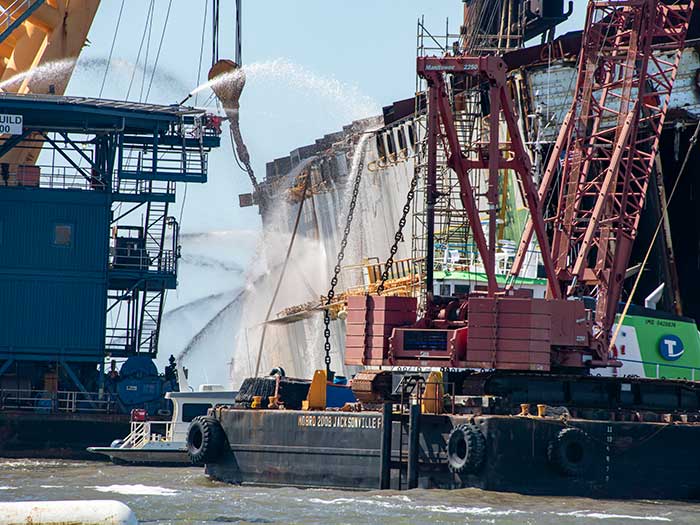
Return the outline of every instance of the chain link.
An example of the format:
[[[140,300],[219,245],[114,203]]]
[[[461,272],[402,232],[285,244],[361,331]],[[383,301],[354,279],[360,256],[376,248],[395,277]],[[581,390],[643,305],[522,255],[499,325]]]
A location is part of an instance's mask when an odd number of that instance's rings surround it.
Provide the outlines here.
[[[399,227],[394,236],[394,242],[390,249],[390,254],[384,266],[380,283],[377,289],[377,294],[380,295],[384,292],[386,282],[389,278],[389,274],[394,262],[394,257],[398,250],[398,245],[403,239],[403,229],[405,226],[407,217],[411,209],[411,204],[415,194],[415,190],[417,186],[418,178],[418,169],[415,169],[408,193],[406,202],[403,208],[402,215],[399,221]]]
[[[341,267],[347,245],[358,197],[364,163],[364,152],[358,162],[357,173],[353,185],[352,194],[347,217],[334,271],[331,280],[331,286],[326,297],[326,306],[330,306],[335,296],[335,288],[338,283],[338,278],[341,271]],[[330,308],[324,309],[324,336],[325,340],[324,345],[325,357],[324,359],[328,376],[330,375],[331,356],[330,358],[331,349],[330,336],[331,336],[330,325]]]

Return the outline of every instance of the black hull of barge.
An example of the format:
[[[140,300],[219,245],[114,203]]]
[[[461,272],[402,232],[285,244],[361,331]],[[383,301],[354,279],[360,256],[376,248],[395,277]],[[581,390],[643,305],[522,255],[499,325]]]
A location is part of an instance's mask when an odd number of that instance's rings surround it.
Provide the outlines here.
[[[86,451],[89,446],[109,446],[113,440],[127,435],[130,430],[129,416],[118,414],[91,414],[63,413],[57,414],[29,413],[25,411],[2,411],[0,415],[0,457],[13,458],[36,458],[105,460],[109,459]]]
[[[605,498],[700,499],[700,456],[694,452],[700,439],[700,426],[685,424],[598,421],[511,416],[451,416],[421,415],[419,424],[418,487],[450,489],[468,487],[535,495],[564,495]],[[382,417],[378,412],[347,413],[232,409],[220,409],[217,415],[228,440],[218,458],[206,465],[206,473],[217,480],[233,483],[352,489],[380,489]],[[448,467],[447,442],[450,431],[457,426],[471,421],[478,426],[485,438],[484,462],[474,474],[453,474]],[[584,458],[576,474],[564,474],[551,459],[550,445],[565,428],[579,428],[586,436],[583,446]],[[391,487],[397,489],[406,488],[408,417],[392,422]]]

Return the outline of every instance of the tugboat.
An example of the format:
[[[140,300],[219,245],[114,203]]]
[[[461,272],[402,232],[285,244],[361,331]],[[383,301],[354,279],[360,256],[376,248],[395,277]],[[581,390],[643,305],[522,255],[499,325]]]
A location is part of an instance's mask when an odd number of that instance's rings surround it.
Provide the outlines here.
[[[364,366],[345,389],[353,397],[340,406],[328,404],[333,381],[328,343],[325,370],[319,370],[309,385],[281,378],[246,379],[233,405],[217,407],[192,422],[188,434],[189,457],[205,462],[207,475],[226,482],[362,489],[447,488],[469,487],[534,494],[629,498],[700,498],[700,458],[693,452],[700,435],[700,384],[690,379],[650,379],[624,375],[622,335],[628,314],[665,329],[652,344],[669,364],[685,353],[688,319],[632,305],[633,293],[623,298],[625,278],[636,275],[629,268],[674,81],[695,2],[589,1],[572,104],[537,187],[508,81],[508,65],[500,56],[463,54],[458,43],[442,56],[417,58],[417,73],[426,82],[425,151],[415,164],[425,177],[426,251],[424,289],[419,297],[384,296],[384,286],[394,262],[390,256],[375,295],[348,297],[345,365]],[[434,294],[435,215],[439,150],[459,179],[459,195],[472,240],[484,265],[485,283],[456,298]],[[528,218],[505,284],[496,277],[499,176],[514,171]],[[534,234],[548,288],[543,299],[517,285],[525,254],[531,250]],[[470,90],[480,93],[487,132],[478,138],[465,132],[459,94]],[[483,184],[474,183],[475,173],[485,177]],[[687,168],[689,152],[677,177]]]
[[[108,456],[113,463],[120,464],[167,466],[184,466],[192,464],[187,453],[186,438],[190,422],[199,416],[206,415],[208,410],[218,405],[230,403],[237,396],[237,391],[227,391],[219,385],[201,385],[199,392],[168,392],[164,397],[172,403],[172,417],[170,421],[149,420],[147,412],[142,409],[133,409],[131,415],[131,431],[125,438],[116,440],[108,447],[87,447],[89,452]]]

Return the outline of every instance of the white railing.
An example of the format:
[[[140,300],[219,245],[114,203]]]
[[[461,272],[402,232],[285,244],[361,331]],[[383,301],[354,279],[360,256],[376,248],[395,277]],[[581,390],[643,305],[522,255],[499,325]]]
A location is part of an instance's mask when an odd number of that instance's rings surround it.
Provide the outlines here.
[[[142,448],[149,443],[163,441],[171,441],[173,434],[173,426],[172,422],[150,421],[142,422],[131,422],[131,430],[129,434],[124,440],[122,444],[119,448]],[[155,425],[162,429],[162,432],[154,432],[153,425]]]
[[[0,394],[0,410],[24,410],[49,413],[64,412],[78,413],[83,412],[101,412],[110,413],[116,411],[116,398],[110,393],[88,393],[76,391],[55,391],[23,389],[1,389]]]
[[[700,376],[700,368],[670,363],[664,363],[653,361],[636,360],[632,359],[617,358],[624,363],[631,363],[640,364],[644,367],[651,366],[654,371],[654,376],[650,375],[647,377],[652,377],[658,379],[667,378],[670,374],[672,378],[678,377],[682,374],[692,381],[696,381]],[[676,375],[671,375],[669,369],[678,374]],[[665,374],[662,374],[662,369],[666,369]]]

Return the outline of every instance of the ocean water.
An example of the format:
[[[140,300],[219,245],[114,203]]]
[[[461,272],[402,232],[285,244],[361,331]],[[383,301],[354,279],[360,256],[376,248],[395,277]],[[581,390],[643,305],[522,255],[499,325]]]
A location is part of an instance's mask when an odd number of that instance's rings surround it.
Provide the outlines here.
[[[400,492],[388,491],[367,491],[361,492],[287,488],[270,488],[228,485],[209,480],[200,468],[162,468],[117,466],[101,462],[72,462],[49,460],[0,460],[0,501],[80,499],[113,499],[122,501],[131,507],[142,524],[175,525],[214,524],[428,524],[496,524],[579,525],[583,524],[620,525],[661,523],[696,524],[700,521],[700,504],[669,501],[605,501],[577,498],[531,497],[469,489],[454,491],[418,490]]]

